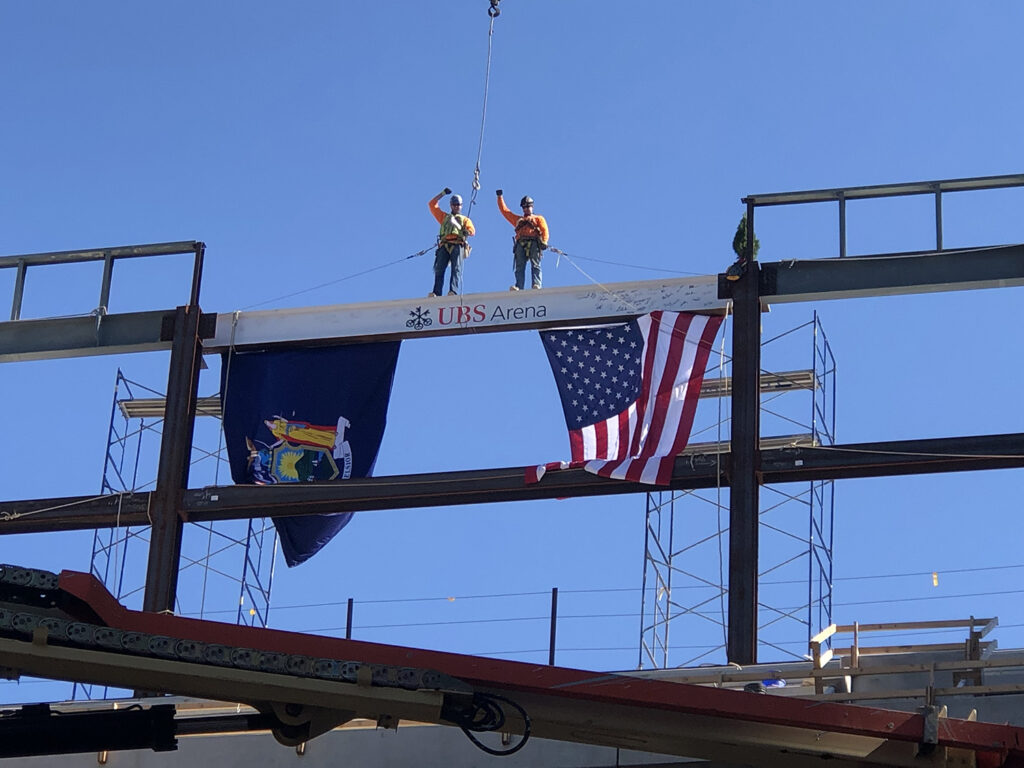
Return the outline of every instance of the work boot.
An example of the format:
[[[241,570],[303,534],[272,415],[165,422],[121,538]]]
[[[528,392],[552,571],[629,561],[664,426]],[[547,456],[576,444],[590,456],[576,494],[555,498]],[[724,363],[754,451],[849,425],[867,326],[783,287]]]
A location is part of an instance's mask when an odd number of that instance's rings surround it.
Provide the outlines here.
[[[428,299],[429,298],[437,297],[437,294],[433,292],[432,292],[427,295]]]
[[[454,290],[450,290],[447,295],[449,296],[453,296],[457,295],[455,291]]]
[[[520,288],[515,285],[511,285],[513,286],[510,286],[509,290],[514,292],[520,290]]]

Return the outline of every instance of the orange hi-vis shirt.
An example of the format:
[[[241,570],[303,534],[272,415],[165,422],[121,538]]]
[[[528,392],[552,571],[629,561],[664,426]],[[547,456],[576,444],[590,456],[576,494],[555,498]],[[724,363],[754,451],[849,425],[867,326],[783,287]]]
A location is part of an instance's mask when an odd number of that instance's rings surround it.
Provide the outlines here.
[[[505,203],[503,197],[498,197],[497,201],[499,209],[506,220],[516,228],[516,240],[535,238],[546,244],[549,240],[549,230],[545,217],[534,214],[526,217],[518,215],[509,209]]]
[[[469,217],[459,214],[446,213],[439,208],[438,201],[442,195],[438,195],[430,200],[428,204],[430,211],[440,225],[439,239],[443,242],[456,242],[465,243],[468,236],[475,235],[475,228]]]

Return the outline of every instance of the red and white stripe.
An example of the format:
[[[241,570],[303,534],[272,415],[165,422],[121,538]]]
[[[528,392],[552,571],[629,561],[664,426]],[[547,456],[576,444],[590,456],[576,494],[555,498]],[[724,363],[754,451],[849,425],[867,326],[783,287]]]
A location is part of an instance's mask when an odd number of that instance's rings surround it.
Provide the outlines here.
[[[686,446],[691,430],[708,357],[722,320],[721,316],[708,316],[656,311],[637,320],[644,341],[642,365],[642,390],[638,398],[620,413],[604,421],[570,432],[571,466],[583,465],[586,470],[602,476],[651,484],[667,485],[670,481],[675,458]],[[562,461],[527,470],[527,482],[537,482],[547,469],[553,469],[566,464]]]

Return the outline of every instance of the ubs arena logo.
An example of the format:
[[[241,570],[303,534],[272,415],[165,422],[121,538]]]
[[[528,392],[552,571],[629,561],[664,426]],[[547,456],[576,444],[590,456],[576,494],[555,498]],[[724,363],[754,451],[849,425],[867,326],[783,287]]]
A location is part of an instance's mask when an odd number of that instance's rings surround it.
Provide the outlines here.
[[[471,305],[453,305],[437,307],[436,326],[445,327],[455,326],[466,327],[476,325],[494,325],[508,322],[537,320],[545,318],[547,313],[546,304],[512,306],[497,304],[492,306],[485,303]],[[406,322],[406,327],[417,330],[435,326],[435,319],[432,315],[432,309],[419,306],[409,312],[409,318]]]

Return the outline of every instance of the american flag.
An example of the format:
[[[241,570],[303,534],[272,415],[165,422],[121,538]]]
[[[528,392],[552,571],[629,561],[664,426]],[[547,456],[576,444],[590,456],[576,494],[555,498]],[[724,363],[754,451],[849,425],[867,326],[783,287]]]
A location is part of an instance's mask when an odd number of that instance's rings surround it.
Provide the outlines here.
[[[690,434],[706,364],[722,317],[657,311],[625,324],[540,332],[558,388],[569,433],[572,460],[527,468],[527,482],[538,482],[547,469],[580,466],[602,476],[664,486],[670,482],[675,456],[685,448]]]

